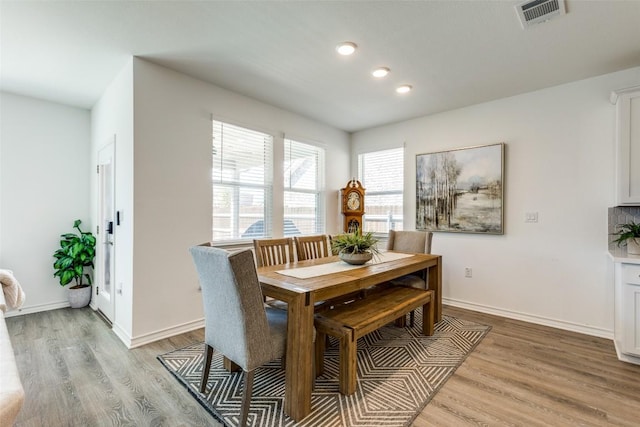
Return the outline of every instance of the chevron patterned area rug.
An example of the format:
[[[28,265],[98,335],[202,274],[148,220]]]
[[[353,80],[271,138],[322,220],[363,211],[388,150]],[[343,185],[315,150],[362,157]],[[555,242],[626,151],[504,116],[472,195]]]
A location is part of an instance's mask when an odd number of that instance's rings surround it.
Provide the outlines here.
[[[400,328],[388,325],[358,340],[358,384],[356,393],[345,397],[338,392],[338,343],[334,340],[325,353],[325,373],[316,380],[312,398],[312,412],[298,424],[284,414],[282,408],[285,384],[280,361],[275,361],[255,371],[253,394],[248,422],[252,426],[283,426],[318,427],[361,426],[384,427],[409,425],[488,332],[491,327],[446,316],[436,326],[435,334],[430,337],[421,336],[421,315],[416,311],[415,327]],[[214,353],[206,396],[198,392],[203,362],[203,343],[198,343],[157,357],[161,362],[215,418],[227,426],[237,426],[242,392],[242,373],[229,373],[222,368],[222,354]]]

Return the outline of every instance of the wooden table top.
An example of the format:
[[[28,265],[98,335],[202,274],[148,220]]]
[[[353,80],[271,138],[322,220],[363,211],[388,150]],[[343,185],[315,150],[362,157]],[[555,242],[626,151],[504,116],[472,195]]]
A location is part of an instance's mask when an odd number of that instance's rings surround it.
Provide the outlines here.
[[[280,265],[258,268],[258,277],[264,289],[272,289],[275,293],[277,288],[281,293],[290,294],[311,293],[316,301],[331,298],[371,286],[436,265],[439,261],[440,255],[422,254],[407,254],[407,257],[365,266],[344,271],[307,278],[298,278],[278,273],[278,271],[312,266],[336,262],[342,262],[335,256]]]

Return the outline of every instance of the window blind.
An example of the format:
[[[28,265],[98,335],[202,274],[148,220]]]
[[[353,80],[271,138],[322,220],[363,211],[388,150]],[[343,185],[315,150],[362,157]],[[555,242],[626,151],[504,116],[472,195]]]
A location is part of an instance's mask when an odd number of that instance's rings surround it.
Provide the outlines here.
[[[213,144],[212,150],[213,162],[212,176],[213,188],[213,224],[212,235],[214,241],[267,237],[271,235],[273,164],[273,139],[271,135],[234,125],[213,120],[212,124],[213,132],[212,136]]]
[[[403,230],[403,197],[404,175],[404,148],[397,148],[360,154],[358,158],[358,172],[359,178],[366,190],[365,199],[365,215],[363,221],[363,231],[387,233],[390,229]]]
[[[317,146],[296,141],[285,138],[284,146],[284,235],[303,234],[316,234],[325,232],[324,185],[324,149]]]

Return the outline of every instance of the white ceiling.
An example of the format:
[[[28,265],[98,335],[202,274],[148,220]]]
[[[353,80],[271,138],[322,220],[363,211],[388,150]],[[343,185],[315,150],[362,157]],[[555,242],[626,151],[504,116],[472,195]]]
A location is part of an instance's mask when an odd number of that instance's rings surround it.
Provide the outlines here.
[[[640,1],[566,1],[567,14],[523,31],[513,6],[519,1],[290,1],[282,2],[260,1],[1,1],[0,6],[0,90],[90,109],[132,54],[228,89],[348,131],[354,131],[496,99],[640,65]],[[353,57],[339,57],[334,49],[338,41],[353,40],[360,47]],[[375,66],[391,67],[391,73],[385,80],[374,80],[369,73]],[[397,95],[393,89],[404,82],[415,88],[409,95]]]

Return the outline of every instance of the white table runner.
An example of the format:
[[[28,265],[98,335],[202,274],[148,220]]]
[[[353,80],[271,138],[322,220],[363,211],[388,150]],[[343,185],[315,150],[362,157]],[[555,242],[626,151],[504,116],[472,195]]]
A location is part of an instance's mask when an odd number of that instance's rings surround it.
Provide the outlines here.
[[[396,260],[413,256],[410,254],[387,252],[382,252],[363,265],[351,265],[343,261],[340,261],[312,266],[290,269],[276,271],[277,273],[288,276],[303,279],[347,271],[368,266]]]

